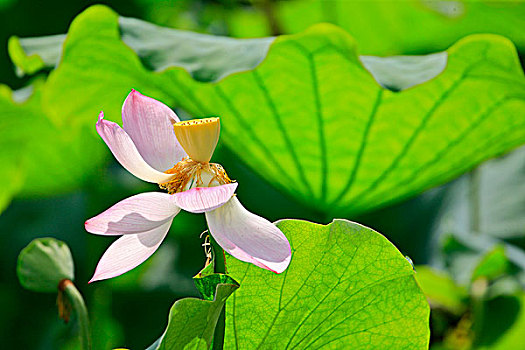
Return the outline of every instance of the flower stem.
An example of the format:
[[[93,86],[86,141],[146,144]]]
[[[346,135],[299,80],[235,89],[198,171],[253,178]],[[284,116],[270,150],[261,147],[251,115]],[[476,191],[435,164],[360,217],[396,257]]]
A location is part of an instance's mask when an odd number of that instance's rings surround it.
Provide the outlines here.
[[[210,242],[213,250],[214,260],[213,258],[214,264],[214,272],[217,273],[226,274],[225,256],[223,250],[214,239],[213,239],[210,234]]]
[[[72,307],[76,315],[80,330],[79,335],[83,350],[91,350],[92,346],[88,314],[87,309],[82,296],[75,286],[71,280],[65,279],[59,283],[59,287],[60,291],[64,293]]]
[[[216,327],[214,333],[212,350],[222,350],[224,344],[225,322],[225,304],[222,310],[217,321]],[[225,257],[223,249],[216,242],[210,234],[210,242],[213,250],[214,258],[214,273],[220,273],[225,274],[226,272]]]
[[[469,191],[470,217],[470,228],[473,233],[479,234],[480,230],[480,189],[481,173],[479,168],[475,168],[470,174]]]
[[[265,16],[268,23],[268,26],[272,36],[282,35],[283,31],[276,15],[276,11],[275,0],[264,0],[259,3],[259,5],[262,11]]]

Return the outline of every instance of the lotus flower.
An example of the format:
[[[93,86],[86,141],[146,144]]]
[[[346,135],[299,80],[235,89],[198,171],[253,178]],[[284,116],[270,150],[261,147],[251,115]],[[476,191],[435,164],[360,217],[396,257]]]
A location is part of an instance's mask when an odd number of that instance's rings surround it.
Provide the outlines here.
[[[227,252],[238,259],[277,273],[283,272],[289,265],[291,254],[289,242],[281,231],[269,221],[246,210],[239,201],[235,193],[238,184],[230,180],[223,167],[210,161],[218,141],[220,128],[219,118],[196,119],[182,122],[170,108],[158,101],[132,90],[125,101],[122,110],[123,127],[104,119],[102,111],[95,128],[120,164],[132,174],[142,180],[157,184],[168,193],[156,192],[143,193],[124,199],[100,214],[86,221],[85,227],[88,232],[101,235],[121,235],[103,255],[90,282],[115,277],[134,268],[146,260],[155,252],[166,236],[174,218],[182,209],[194,213],[205,213],[210,233],[218,244]]]

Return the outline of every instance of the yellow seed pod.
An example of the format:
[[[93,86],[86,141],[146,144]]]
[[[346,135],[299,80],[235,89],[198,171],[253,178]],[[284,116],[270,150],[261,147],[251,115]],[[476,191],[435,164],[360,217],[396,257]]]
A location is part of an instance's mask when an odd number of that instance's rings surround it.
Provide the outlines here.
[[[207,163],[211,160],[212,155],[218,142],[220,130],[220,123],[219,118],[207,118],[203,119],[196,119],[174,123],[174,132],[179,142],[191,159],[198,162]]]

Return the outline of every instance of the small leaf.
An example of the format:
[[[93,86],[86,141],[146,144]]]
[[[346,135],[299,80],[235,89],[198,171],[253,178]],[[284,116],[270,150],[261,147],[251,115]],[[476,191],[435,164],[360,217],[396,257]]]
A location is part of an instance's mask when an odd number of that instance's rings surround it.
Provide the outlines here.
[[[17,274],[20,282],[24,288],[38,292],[57,292],[59,283],[63,279],[74,280],[74,268],[72,255],[66,243],[52,238],[40,238],[34,240],[22,250],[18,258],[17,269]]]
[[[474,349],[493,350],[505,350],[512,349],[521,350],[525,349],[525,344],[523,341],[523,331],[525,328],[525,294],[522,292],[515,295],[500,296],[491,299],[484,302],[484,306],[480,313],[476,314],[475,322],[479,325],[479,336],[475,339]]]
[[[507,273],[510,267],[510,263],[506,255],[504,246],[497,245],[490,251],[485,254],[474,270],[472,276],[472,282],[479,278],[485,278],[489,280],[492,280]]]
[[[208,274],[202,275],[200,274],[194,277],[194,281],[195,285],[199,291],[204,300],[213,301],[217,286],[220,284],[224,284],[239,285],[234,279],[229,276],[225,274],[213,273],[215,274]]]
[[[180,349],[208,349],[210,348],[217,321],[226,301],[231,294],[238,288],[238,284],[217,284],[215,296],[212,301],[193,298],[187,298],[181,299],[175,302],[170,311],[169,319],[167,328],[157,348],[152,345],[152,348],[161,350]]]
[[[465,310],[467,306],[466,300],[467,302],[468,295],[465,289],[455,284],[451,277],[444,272],[438,271],[426,266],[417,266],[416,271],[416,278],[432,307],[440,307],[457,315],[461,315]]]
[[[231,275],[242,285],[227,302],[225,349],[317,349],[323,348],[340,349],[427,349],[429,338],[429,306],[415,280],[412,266],[388,240],[373,230],[345,220],[336,220],[328,225],[320,225],[298,220],[284,220],[276,223],[292,244],[292,259],[289,268],[282,274],[278,275],[232,258],[228,256],[227,265]]]

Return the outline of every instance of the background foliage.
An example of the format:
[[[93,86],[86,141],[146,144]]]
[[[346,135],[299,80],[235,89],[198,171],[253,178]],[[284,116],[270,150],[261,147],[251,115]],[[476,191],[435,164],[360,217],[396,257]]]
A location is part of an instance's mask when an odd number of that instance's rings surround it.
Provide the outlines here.
[[[0,329],[5,344],[25,348],[68,348],[68,329],[56,320],[53,296],[27,293],[15,281],[16,254],[35,237],[54,236],[68,243],[75,259],[76,283],[85,294],[93,317],[95,349],[122,346],[145,348],[162,333],[174,298],[198,294],[190,278],[201,268],[204,259],[197,235],[204,230],[203,217],[181,213],[164,245],[145,265],[119,278],[87,287],[86,282],[109,240],[85,234],[82,222],[120,199],[155,187],[134,179],[115,163],[92,127],[99,109],[118,122],[122,100],[132,87],[174,106],[182,117],[220,115],[226,124],[214,161],[221,163],[240,184],[239,195],[249,209],[270,219],[301,218],[326,224],[338,216],[363,223],[381,232],[415,262],[418,280],[432,305],[432,346],[437,349],[520,349],[523,324],[525,248],[523,213],[525,208],[523,148],[486,163],[457,180],[436,188],[485,160],[503,154],[524,143],[525,82],[519,59],[525,49],[525,4],[521,2],[404,1],[396,2],[302,1],[220,1],[188,0],[176,2],[145,0],[108,2],[117,13],[102,7],[91,8],[69,25],[91,2],[0,0],[0,33],[4,48],[0,57],[1,168],[0,215],[1,238]],[[232,39],[212,40],[205,36],[164,29],[118,15],[138,18],[172,28],[237,37],[261,37],[285,33],[295,34],[274,39],[258,39],[241,44]],[[445,49],[447,53],[409,62],[419,68],[407,72],[405,59],[382,60],[369,55],[432,54]],[[8,57],[8,37],[58,35],[44,41],[10,40]],[[250,53],[233,62],[226,53],[243,49]],[[211,55],[188,42],[212,44]],[[147,302],[148,307],[136,313],[129,306]],[[349,139],[337,139],[338,131],[345,128]],[[500,34],[507,38],[489,35],[463,37],[478,33]],[[241,66],[245,72],[230,74]],[[296,135],[308,135],[308,143]]]

